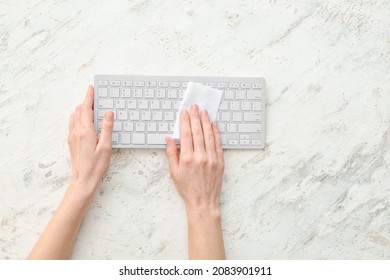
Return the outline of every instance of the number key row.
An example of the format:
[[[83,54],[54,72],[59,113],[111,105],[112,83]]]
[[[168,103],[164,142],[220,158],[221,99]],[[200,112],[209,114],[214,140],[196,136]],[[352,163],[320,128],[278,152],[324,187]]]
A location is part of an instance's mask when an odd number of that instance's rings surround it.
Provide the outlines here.
[[[128,132],[132,132],[134,131],[139,132],[143,132],[147,131],[152,132],[173,132],[175,123],[157,122],[147,122],[149,123],[141,122],[116,122],[115,120],[113,127],[113,132],[122,132],[120,131]],[[98,122],[98,132],[101,132],[102,122]]]
[[[98,109],[136,109],[151,109],[156,110],[154,109],[172,110],[170,109],[178,110],[180,106],[181,100],[170,101],[172,100],[137,100],[131,99],[127,100],[123,99],[99,99],[97,105]]]

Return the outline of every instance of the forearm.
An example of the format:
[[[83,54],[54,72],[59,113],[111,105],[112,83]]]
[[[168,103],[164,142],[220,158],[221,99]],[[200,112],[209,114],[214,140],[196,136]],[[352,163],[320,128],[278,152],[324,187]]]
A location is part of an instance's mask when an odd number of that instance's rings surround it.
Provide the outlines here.
[[[78,183],[71,183],[60,205],[36,244],[35,245],[28,258],[31,259],[68,259],[71,257],[79,228],[93,193],[89,192],[85,192],[85,186],[82,186]]]
[[[221,222],[221,217],[219,208],[215,209],[210,209],[205,208],[201,209],[187,209],[188,223],[189,254],[189,259],[225,259],[225,254]]]

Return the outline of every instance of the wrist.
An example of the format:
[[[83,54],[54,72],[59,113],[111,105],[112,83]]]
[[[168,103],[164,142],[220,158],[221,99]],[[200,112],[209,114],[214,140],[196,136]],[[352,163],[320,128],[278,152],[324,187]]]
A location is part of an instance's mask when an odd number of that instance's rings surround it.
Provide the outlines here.
[[[220,222],[221,217],[221,213],[219,205],[201,205],[203,206],[197,205],[199,206],[190,206],[192,207],[187,206],[187,215],[189,222],[193,222],[191,221],[197,222],[201,221],[206,222],[218,221]]]
[[[92,182],[85,182],[81,180],[73,179],[72,179],[67,192],[69,196],[76,200],[81,202],[90,200],[94,194],[98,186],[98,183]]]

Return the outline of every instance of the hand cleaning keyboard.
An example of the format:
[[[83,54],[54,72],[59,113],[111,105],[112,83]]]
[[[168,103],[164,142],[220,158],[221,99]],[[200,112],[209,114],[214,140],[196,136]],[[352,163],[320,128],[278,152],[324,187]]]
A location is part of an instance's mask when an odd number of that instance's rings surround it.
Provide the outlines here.
[[[166,148],[165,137],[172,136],[178,111],[189,81],[202,84],[222,91],[223,93],[217,117],[217,122],[220,129],[223,148],[228,149],[263,149],[265,142],[265,82],[264,78],[222,77],[167,76],[136,76],[114,75],[96,75],[94,83],[95,92],[94,103],[94,124],[100,136],[102,122],[105,111],[110,110],[114,112],[114,123],[112,139],[113,148]]]

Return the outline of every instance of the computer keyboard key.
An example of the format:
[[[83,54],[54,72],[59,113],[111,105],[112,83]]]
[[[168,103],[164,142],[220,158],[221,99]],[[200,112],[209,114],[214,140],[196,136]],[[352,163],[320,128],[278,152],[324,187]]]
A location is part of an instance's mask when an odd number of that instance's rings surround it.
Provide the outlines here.
[[[149,101],[147,100],[139,100],[138,108],[141,109],[148,109],[149,105]]]
[[[125,110],[118,110],[117,115],[118,120],[127,120],[128,118],[128,112]]]
[[[251,132],[261,132],[261,123],[251,124],[244,124],[240,123],[242,124],[238,124],[238,132],[250,133]]]
[[[133,97],[136,98],[141,98],[143,93],[143,90],[141,88],[137,88],[133,90]]]
[[[225,132],[225,124],[220,122],[218,122],[218,127],[220,132]]]
[[[133,122],[125,122],[123,123],[124,125],[124,131],[130,132],[134,130],[134,126]]]
[[[132,81],[123,81],[122,84],[124,87],[131,87],[132,85]]]
[[[151,100],[151,109],[160,109],[160,101],[158,100]]]
[[[233,114],[232,112],[233,121],[236,122],[242,121],[242,113],[240,112],[234,112]]]
[[[175,120],[174,113],[175,112],[167,111],[169,112],[164,112],[164,119],[167,121],[171,121]]]
[[[117,87],[121,85],[120,81],[113,80],[111,81],[110,82],[110,86],[116,86]]]
[[[151,111],[142,111],[141,114],[141,120],[143,120],[147,121],[151,120]]]
[[[151,87],[156,87],[157,86],[157,82],[153,81],[147,81],[146,84],[146,86]]]
[[[166,97],[166,90],[164,89],[157,89],[156,92],[156,98],[158,98],[162,99]]]
[[[252,86],[252,88],[256,89],[260,89],[261,88],[261,84],[259,83],[253,83]]]
[[[255,100],[257,99],[261,99],[261,91],[259,90],[248,90],[247,93],[247,99],[251,99]]]
[[[163,117],[163,115],[161,111],[156,111],[152,112],[152,119],[156,121],[162,121]]]
[[[236,99],[241,100],[241,99],[245,99],[246,97],[246,92],[243,90],[237,90],[236,93]]]
[[[131,134],[129,133],[122,133],[121,136],[121,143],[124,144],[128,144],[132,143],[130,141]]]
[[[245,134],[241,134],[240,136],[240,140],[249,140],[250,139],[250,135]]]
[[[169,100],[163,100],[161,104],[162,109],[166,110],[171,109],[172,105],[172,102]]]
[[[148,122],[147,125],[147,131],[156,132],[157,130],[157,124],[153,122]]]
[[[145,134],[141,133],[143,134],[137,133],[133,133],[132,136],[133,139],[132,140],[133,144],[140,145],[146,144],[145,143]]]
[[[231,119],[231,113],[229,112],[222,112],[221,115],[221,121],[226,122],[230,121]]]
[[[250,141],[248,140],[240,140],[240,145],[249,145],[250,143]]]
[[[99,99],[98,102],[98,108],[101,109],[112,109],[114,105],[114,103],[112,99]]]
[[[158,126],[158,130],[161,132],[165,132],[169,131],[168,124],[169,123],[159,123]]]
[[[151,133],[147,134],[147,144],[156,145],[161,145],[166,144],[166,142],[165,138],[167,137],[171,137],[173,135],[169,134],[149,134]]]
[[[230,133],[235,133],[237,130],[237,124],[232,123],[228,123],[227,126],[227,127],[226,131]]]
[[[217,83],[217,88],[221,89],[226,88],[227,88],[227,83]]]
[[[244,89],[248,89],[251,88],[251,84],[249,83],[241,83],[240,87]]]
[[[180,107],[181,101],[173,101],[173,109],[178,110]]]
[[[226,101],[221,101],[219,108],[219,110],[228,110],[228,102]]]
[[[127,98],[131,97],[131,89],[129,88],[122,88],[121,95],[123,98]]]
[[[221,141],[222,145],[226,145],[227,143],[227,136],[224,134],[222,134],[221,137]]]
[[[111,88],[110,91],[110,97],[115,97],[113,98],[118,97],[119,97],[119,88]]]
[[[158,85],[160,87],[168,87],[169,83],[167,82],[159,82]]]
[[[246,111],[250,111],[251,109],[251,102],[245,101],[244,100],[241,104],[241,110]]]
[[[244,121],[261,121],[261,113],[244,113]]]
[[[136,109],[137,107],[137,101],[133,99],[131,100],[127,100],[127,108],[130,109]]]
[[[145,95],[144,93],[145,98],[154,98],[154,89],[145,89]]]
[[[239,88],[239,83],[229,83],[229,88]]]
[[[105,111],[103,111],[99,110],[98,113],[98,119],[101,120],[104,118]]]
[[[118,144],[119,140],[119,134],[117,133],[112,133],[112,144]]]
[[[107,88],[98,88],[98,96],[104,98],[104,97],[108,97],[108,95]]]
[[[137,87],[144,87],[145,86],[145,82],[143,81],[134,81],[134,86]]]
[[[176,99],[178,95],[177,93],[178,93],[177,89],[168,89],[167,97],[171,99]]]
[[[109,82],[106,80],[99,80],[98,82],[98,86],[108,86]]]
[[[170,87],[176,88],[180,87],[180,82],[171,82],[170,85]]]
[[[231,101],[230,104],[230,110],[240,110],[240,102],[236,101]]]
[[[121,99],[117,99],[116,101],[115,99],[115,108],[118,109],[124,109],[125,107],[125,100]]]
[[[251,141],[252,145],[259,145],[260,147],[261,143],[261,140],[253,140]]]
[[[238,140],[234,140],[230,139],[232,140],[228,140],[228,144],[231,145],[238,145],[239,143],[239,141]]]
[[[252,106],[253,110],[258,111],[262,110],[261,109],[261,102],[252,102]]]
[[[122,131],[122,123],[120,122],[114,122],[113,129],[113,131],[117,132]]]
[[[234,99],[234,91],[232,90],[225,90],[224,95],[225,99]]]
[[[145,131],[146,124],[142,122],[143,123],[137,122],[135,125],[135,131],[139,132],[144,131]]]
[[[139,120],[140,118],[140,112],[138,111],[130,111],[130,120]]]

